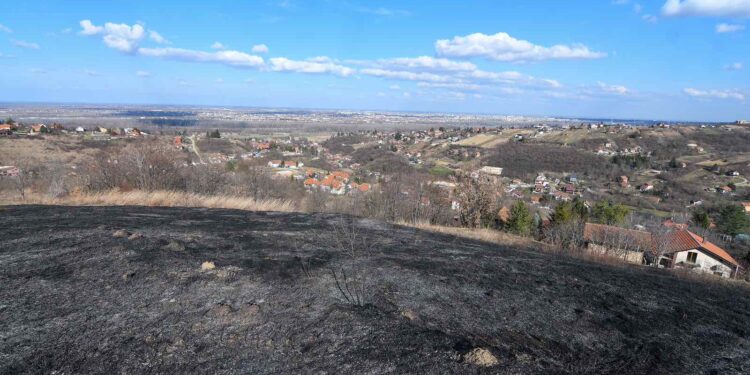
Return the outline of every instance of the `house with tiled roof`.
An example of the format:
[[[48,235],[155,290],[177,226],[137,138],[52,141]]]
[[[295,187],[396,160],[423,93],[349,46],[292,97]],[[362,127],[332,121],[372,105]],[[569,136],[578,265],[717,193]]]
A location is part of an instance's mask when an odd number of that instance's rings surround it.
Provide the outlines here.
[[[590,223],[586,223],[584,227],[583,237],[584,243],[588,251],[597,254],[612,256],[622,259],[628,262],[639,264],[643,263],[644,253],[653,249],[653,242],[651,233],[644,231],[629,229],[601,224]]]
[[[734,277],[740,267],[739,263],[725,250],[702,237],[688,230],[679,230],[665,235],[661,240],[664,247],[663,255],[659,260],[659,265],[664,267],[673,268],[685,268],[710,273],[724,277]]]

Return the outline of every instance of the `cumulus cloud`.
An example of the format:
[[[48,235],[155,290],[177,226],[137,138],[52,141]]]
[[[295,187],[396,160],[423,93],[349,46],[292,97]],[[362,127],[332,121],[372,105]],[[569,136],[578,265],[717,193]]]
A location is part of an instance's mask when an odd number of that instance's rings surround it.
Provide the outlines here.
[[[8,33],[12,33],[14,31],[8,27],[2,24],[0,24],[0,32]]]
[[[728,64],[724,66],[724,70],[733,71],[738,71],[743,69],[743,64],[739,62],[733,62],[735,63]]]
[[[488,35],[481,33],[476,33],[465,36],[456,36],[452,39],[444,39],[436,41],[435,46],[438,55],[450,57],[482,57],[498,61],[515,62],[522,62],[548,60],[575,59],[596,59],[606,57],[606,53],[593,51],[583,44],[565,45],[555,45],[548,47],[537,45],[524,40],[517,39],[503,32],[492,35]]]
[[[135,76],[143,78],[150,77],[151,75],[149,72],[140,70],[138,71],[136,71]]]
[[[264,65],[264,61],[262,57],[257,56],[238,51],[229,50],[225,50],[213,52],[207,52],[195,50],[168,47],[166,48],[140,48],[136,51],[139,55],[179,61],[194,62],[207,62],[218,63],[235,67],[249,68],[260,67]]]
[[[172,43],[157,32],[152,30],[150,31],[149,32],[149,38],[153,41],[159,44],[170,44]]]
[[[211,46],[211,49],[222,50],[227,49],[227,47],[223,44],[217,41],[218,42],[214,42]]]
[[[102,32],[104,28],[100,26],[96,26],[89,20],[83,20],[79,22],[79,23],[82,29],[79,33],[79,34],[89,36],[98,34]]]
[[[667,16],[699,16],[722,17],[750,17],[750,0],[667,0],[662,8],[662,13]]]
[[[269,48],[264,44],[259,44],[252,46],[251,51],[251,52],[256,53],[267,53],[269,52]]]
[[[682,91],[687,95],[693,97],[699,98],[720,99],[729,99],[743,101],[745,100],[745,95],[737,90],[702,90],[691,88],[686,88]]]
[[[83,20],[79,22],[82,29],[79,34],[89,36],[102,34],[104,43],[109,47],[124,53],[132,53],[137,50],[140,42],[146,35],[146,31],[142,25],[136,24],[131,26],[126,24],[106,23],[102,26],[96,26],[89,20]]]
[[[715,29],[716,33],[730,33],[744,30],[746,26],[739,24],[733,24],[721,23],[716,25]]]
[[[32,49],[36,50],[40,49],[40,47],[37,43],[18,40],[14,39],[10,41],[12,42],[14,46],[21,48],[28,49]]]
[[[269,60],[270,64],[269,70],[277,72],[293,72],[313,74],[323,74],[327,73],[345,77],[349,76],[355,73],[354,69],[338,64],[329,58],[323,56],[305,60],[292,60],[284,57],[272,58]]]

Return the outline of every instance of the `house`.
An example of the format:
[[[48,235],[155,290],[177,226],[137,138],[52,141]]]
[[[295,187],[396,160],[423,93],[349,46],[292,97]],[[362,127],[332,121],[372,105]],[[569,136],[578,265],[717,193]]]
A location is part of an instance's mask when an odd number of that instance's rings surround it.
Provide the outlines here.
[[[746,213],[750,214],[750,202],[742,202],[742,204]]]
[[[473,179],[481,181],[481,182],[495,184],[499,182],[500,177],[502,174],[503,168],[487,166],[484,166],[472,173],[471,176]]]
[[[727,176],[735,177],[740,176],[740,174],[739,172],[735,170],[731,170],[726,173]]]
[[[12,134],[12,126],[8,124],[0,124],[0,135],[8,135]]]
[[[654,188],[653,184],[645,183],[641,185],[639,189],[641,192],[645,192],[652,191]]]
[[[267,165],[272,168],[279,168],[281,167],[283,162],[280,160],[270,160]]]
[[[314,178],[307,178],[303,183],[306,188],[316,188],[320,185],[320,181]]]
[[[726,185],[719,187],[716,188],[716,192],[723,194],[728,194],[732,192],[733,190],[730,186]]]
[[[42,124],[36,124],[31,126],[30,133],[34,134],[39,133],[45,132],[48,130],[47,129],[46,125]]]
[[[78,133],[84,133],[85,131],[85,129],[83,127],[79,126],[75,128],[75,131]]]
[[[652,236],[649,232],[593,223],[586,223],[584,227],[583,238],[587,250],[595,254],[610,255],[624,260],[631,263],[642,264],[644,259],[644,252],[652,250]]]
[[[720,276],[730,278],[736,275],[740,267],[738,262],[728,253],[723,249],[700,236],[687,230],[679,230],[665,235],[659,242],[664,244],[663,254],[658,261],[659,266],[669,268],[684,268],[709,273]]]
[[[19,176],[20,172],[19,168],[18,168],[14,166],[0,166],[0,177],[6,176],[10,177],[14,177]]]
[[[300,162],[293,160],[288,160],[283,162],[283,166],[286,168],[292,169],[296,169],[304,166],[304,164]]]

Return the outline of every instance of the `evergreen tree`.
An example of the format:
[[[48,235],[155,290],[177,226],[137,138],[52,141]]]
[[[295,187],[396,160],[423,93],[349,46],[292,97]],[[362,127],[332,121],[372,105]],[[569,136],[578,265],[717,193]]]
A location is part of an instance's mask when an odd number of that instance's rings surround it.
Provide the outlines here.
[[[744,232],[750,225],[750,220],[741,206],[735,205],[727,205],[720,210],[718,222],[718,226],[722,233],[734,236]]]
[[[508,223],[509,230],[520,235],[529,235],[531,231],[533,222],[533,217],[524,201],[518,200],[511,209],[511,216]]]

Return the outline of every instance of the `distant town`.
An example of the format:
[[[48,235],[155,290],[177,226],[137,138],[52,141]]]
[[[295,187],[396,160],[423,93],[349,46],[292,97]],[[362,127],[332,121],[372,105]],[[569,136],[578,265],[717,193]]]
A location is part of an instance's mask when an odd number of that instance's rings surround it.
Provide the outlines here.
[[[289,201],[300,210],[340,212],[392,221],[417,221],[446,226],[496,229],[566,246],[582,246],[637,263],[695,268],[726,277],[739,277],[747,272],[749,239],[746,213],[750,213],[750,127],[746,120],[728,124],[704,123],[697,124],[600,122],[504,116],[452,116],[366,112],[337,112],[253,110],[239,115],[234,111],[200,109],[66,108],[52,113],[42,107],[5,108],[6,117],[0,127],[2,154],[3,198],[9,201],[37,196],[59,199],[104,190],[177,190],[205,194],[217,194]],[[699,244],[662,252],[653,250],[656,239],[682,231]],[[569,229],[571,223],[580,223],[579,229]],[[105,117],[85,117],[86,112]],[[688,255],[697,250],[698,258]]]

